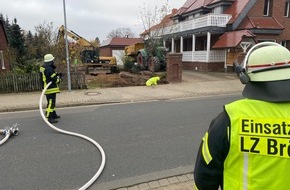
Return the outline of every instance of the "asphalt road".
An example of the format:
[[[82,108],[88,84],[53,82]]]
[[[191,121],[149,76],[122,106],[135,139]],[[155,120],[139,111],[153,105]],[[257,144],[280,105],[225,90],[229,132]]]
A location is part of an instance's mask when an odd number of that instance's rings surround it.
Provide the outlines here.
[[[220,96],[164,101],[158,101],[137,103],[90,106],[59,109],[58,112],[62,117],[56,127],[66,130],[86,135],[95,140],[103,147],[107,157],[105,169],[100,177],[90,189],[97,189],[101,185],[117,181],[127,183],[138,180],[144,180],[144,176],[153,178],[157,175],[168,175],[166,171],[185,170],[189,168],[193,168],[195,157],[200,141],[210,122],[222,109],[222,105],[241,97],[232,95],[230,96]],[[0,169],[1,189],[21,190],[25,189],[34,190],[78,189],[88,181],[96,172],[101,162],[101,157],[95,146],[82,139],[57,133],[47,126],[42,120],[38,111],[6,113],[0,114],[0,128],[15,123],[19,123],[19,136],[9,138],[7,142],[0,147]]]

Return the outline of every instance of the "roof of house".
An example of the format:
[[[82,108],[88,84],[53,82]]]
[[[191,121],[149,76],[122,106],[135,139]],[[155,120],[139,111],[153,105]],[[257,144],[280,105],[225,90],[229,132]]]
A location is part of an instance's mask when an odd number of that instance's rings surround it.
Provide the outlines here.
[[[213,46],[213,48],[225,48],[236,47],[242,42],[243,38],[254,38],[255,36],[254,34],[247,30],[240,30],[238,31],[233,31],[224,33]]]
[[[106,40],[101,43],[101,47],[108,46],[123,46],[132,45],[136,43],[140,43],[144,41],[143,40],[142,38],[111,38]]]
[[[260,29],[276,29],[281,30],[285,28],[274,18],[272,17],[246,17],[240,25],[238,29],[242,29],[240,28],[247,29],[253,29],[251,28]]]
[[[223,0],[187,0],[184,4],[179,10],[177,13],[179,15],[187,13],[197,9],[199,9],[215,3],[221,2]]]
[[[205,0],[187,0],[187,1],[184,5],[184,7],[188,7],[186,9],[182,14],[186,13],[191,11],[205,6]],[[190,6],[187,6],[188,5]]]
[[[234,22],[245,8],[247,4],[248,4],[250,0],[238,0],[234,1],[232,5],[227,9],[224,12],[224,14],[228,14],[232,15],[232,16],[228,23],[230,24]]]
[[[208,5],[220,2],[223,0],[210,0],[210,3],[209,1]]]

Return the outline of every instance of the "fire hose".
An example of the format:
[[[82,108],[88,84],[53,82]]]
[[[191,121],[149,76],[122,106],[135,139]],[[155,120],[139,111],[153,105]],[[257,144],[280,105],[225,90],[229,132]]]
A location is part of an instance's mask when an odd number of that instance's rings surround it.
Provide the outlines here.
[[[105,164],[106,156],[105,158],[105,153],[103,149],[97,142],[90,138],[84,135],[77,133],[66,131],[58,128],[51,124],[46,118],[43,112],[42,104],[43,98],[45,92],[51,84],[51,82],[49,82],[43,90],[39,101],[39,107],[40,113],[42,118],[48,126],[57,131],[61,133],[78,137],[82,138],[90,142],[96,146],[99,150],[101,154],[102,160],[101,164],[95,175],[85,184],[78,190],[84,190],[88,188],[91,184],[95,182],[102,172],[104,168]]]
[[[0,145],[1,145],[7,141],[10,136],[17,136],[18,134],[18,130],[19,132],[18,126],[19,124],[17,123],[13,125],[11,126],[13,127],[5,127],[4,129],[0,129],[0,134],[5,135],[5,137],[0,141]]]

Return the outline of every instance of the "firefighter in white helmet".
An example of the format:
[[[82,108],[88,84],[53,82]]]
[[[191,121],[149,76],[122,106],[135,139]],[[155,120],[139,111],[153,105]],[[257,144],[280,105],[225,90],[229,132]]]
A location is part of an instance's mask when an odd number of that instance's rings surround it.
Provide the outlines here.
[[[55,108],[56,102],[56,93],[60,93],[59,84],[62,78],[62,74],[55,71],[56,66],[54,64],[54,56],[51,54],[46,54],[44,57],[44,62],[42,66],[40,68],[40,76],[43,90],[49,82],[52,82],[50,86],[48,88],[45,93],[47,99],[46,114],[45,112],[46,117],[50,123],[58,123],[57,119],[61,117],[60,116],[56,114]]]
[[[290,54],[289,50],[276,43],[270,42],[262,42],[252,47],[247,54],[242,65],[236,65],[236,70],[242,82],[245,86],[243,93],[244,99],[238,100],[224,106],[224,110],[212,121],[208,130],[203,137],[197,157],[194,172],[195,189],[202,190],[218,190],[219,186],[224,190],[259,190],[263,189],[272,190],[288,190],[290,186],[289,174],[290,168]]]

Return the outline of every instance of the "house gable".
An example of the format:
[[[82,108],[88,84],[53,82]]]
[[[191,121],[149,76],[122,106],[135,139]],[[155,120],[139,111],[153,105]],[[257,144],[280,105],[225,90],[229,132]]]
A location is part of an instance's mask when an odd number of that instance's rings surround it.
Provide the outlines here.
[[[1,73],[10,70],[8,59],[8,40],[4,25],[4,23],[1,19],[0,22],[0,71]]]
[[[7,48],[8,46],[8,40],[4,26],[4,23],[1,19],[0,22],[0,50],[3,50]]]

